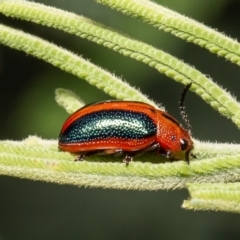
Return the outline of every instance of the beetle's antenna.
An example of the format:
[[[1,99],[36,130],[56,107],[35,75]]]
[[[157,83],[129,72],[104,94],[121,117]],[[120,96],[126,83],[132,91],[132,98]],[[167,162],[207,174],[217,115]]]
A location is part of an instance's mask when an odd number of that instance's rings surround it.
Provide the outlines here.
[[[187,115],[185,111],[185,108],[184,103],[186,95],[192,84],[193,83],[190,83],[186,85],[182,92],[180,100],[180,113],[182,117],[182,118],[186,124],[187,125],[187,129],[190,136],[191,134],[191,126]]]

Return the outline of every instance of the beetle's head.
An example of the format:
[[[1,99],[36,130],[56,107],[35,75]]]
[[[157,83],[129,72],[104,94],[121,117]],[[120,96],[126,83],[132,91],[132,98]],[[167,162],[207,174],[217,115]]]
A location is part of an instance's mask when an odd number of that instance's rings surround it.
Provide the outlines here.
[[[189,157],[190,153],[193,148],[193,141],[192,141],[190,133],[183,128],[173,117],[166,113],[159,110],[159,114],[161,114],[160,121],[158,122],[158,126],[157,141],[160,145],[160,149],[159,153],[164,156],[172,160],[178,160],[185,159],[189,164]]]

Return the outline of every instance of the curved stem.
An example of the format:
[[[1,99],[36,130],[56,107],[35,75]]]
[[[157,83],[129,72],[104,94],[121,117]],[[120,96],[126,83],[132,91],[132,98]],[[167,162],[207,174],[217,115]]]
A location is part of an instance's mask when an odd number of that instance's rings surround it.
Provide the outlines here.
[[[193,83],[191,89],[215,109],[228,118],[229,118],[240,128],[240,104],[227,92],[221,88],[205,75],[174,57],[149,45],[122,35],[110,29],[91,20],[81,16],[37,3],[19,0],[9,0],[0,2],[0,12],[8,16],[16,17],[51,27],[53,27],[95,42],[109,48],[122,54],[143,62],[163,73],[169,77],[183,84]],[[188,34],[192,37],[185,37],[186,40],[191,40],[201,43],[198,38],[202,38],[202,33],[209,42],[206,46],[214,46],[213,49],[217,48],[214,44],[213,40],[217,40],[219,51],[215,52],[219,54],[227,51],[227,45],[230,51],[234,45],[236,52],[235,60],[237,57],[239,44],[231,39],[220,34],[203,25],[170,10],[164,8],[149,1],[129,0],[108,0],[100,1],[99,2],[106,4],[123,12],[140,18],[153,24],[164,25],[166,30],[171,30],[171,25],[174,29],[173,33],[177,34],[184,30],[184,36]],[[148,103],[155,104],[140,96],[136,96],[136,92],[128,86],[123,84],[113,84],[114,90],[112,88],[110,83],[107,87],[93,81],[90,84],[94,84],[98,87],[103,89],[112,96],[122,99],[140,100]],[[116,93],[116,86],[124,94]],[[225,56],[231,56],[231,52]]]

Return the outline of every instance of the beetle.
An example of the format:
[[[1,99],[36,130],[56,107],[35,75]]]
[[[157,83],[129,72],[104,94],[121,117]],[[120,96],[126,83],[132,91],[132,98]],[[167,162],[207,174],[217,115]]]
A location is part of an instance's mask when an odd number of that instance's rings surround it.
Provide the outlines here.
[[[179,160],[184,159],[189,165],[189,155],[193,148],[193,142],[191,138],[190,127],[185,113],[183,104],[185,96],[191,84],[187,85],[182,94],[180,104],[181,113],[188,126],[188,131],[181,126],[175,118],[165,112],[145,103],[134,101],[126,101],[112,100],[94,103],[84,106],[71,115],[64,123],[59,136],[59,150],[80,154],[76,160],[83,160],[87,157],[97,154],[125,154],[123,161],[127,164],[132,161],[133,157],[142,153],[149,151],[154,151],[158,154],[172,160]]]

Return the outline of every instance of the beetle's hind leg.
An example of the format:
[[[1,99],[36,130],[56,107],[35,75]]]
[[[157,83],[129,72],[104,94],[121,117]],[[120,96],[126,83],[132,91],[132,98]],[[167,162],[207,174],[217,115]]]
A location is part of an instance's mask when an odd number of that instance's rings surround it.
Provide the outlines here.
[[[132,163],[133,158],[135,155],[136,154],[131,154],[127,153],[125,156],[125,158],[123,160],[124,164],[125,162],[127,167],[131,161]]]
[[[84,152],[80,152],[82,153],[76,157],[75,161],[82,161],[89,157],[96,155],[114,155],[119,156],[125,154],[123,161],[127,165],[131,162],[134,156],[139,155],[141,151],[133,152],[126,152],[121,149],[109,149],[105,150],[100,150]]]
[[[121,155],[125,152],[121,149],[110,149],[106,150],[96,150],[94,151],[82,152],[76,157],[75,161],[81,161],[86,160],[84,159],[95,155],[110,155],[110,154],[118,156],[119,155]]]
[[[86,160],[84,159],[97,154],[96,151],[91,151],[89,152],[84,152],[77,156],[74,161],[77,161],[75,162],[80,161]]]
[[[125,156],[123,160],[124,164],[125,162],[127,167],[128,165],[131,161],[132,161],[133,157],[139,154],[139,152],[140,152],[142,151],[130,152],[126,152],[121,149],[106,149],[108,150],[104,150],[100,153],[97,154],[113,154],[115,156],[120,156],[124,154],[125,154]]]

